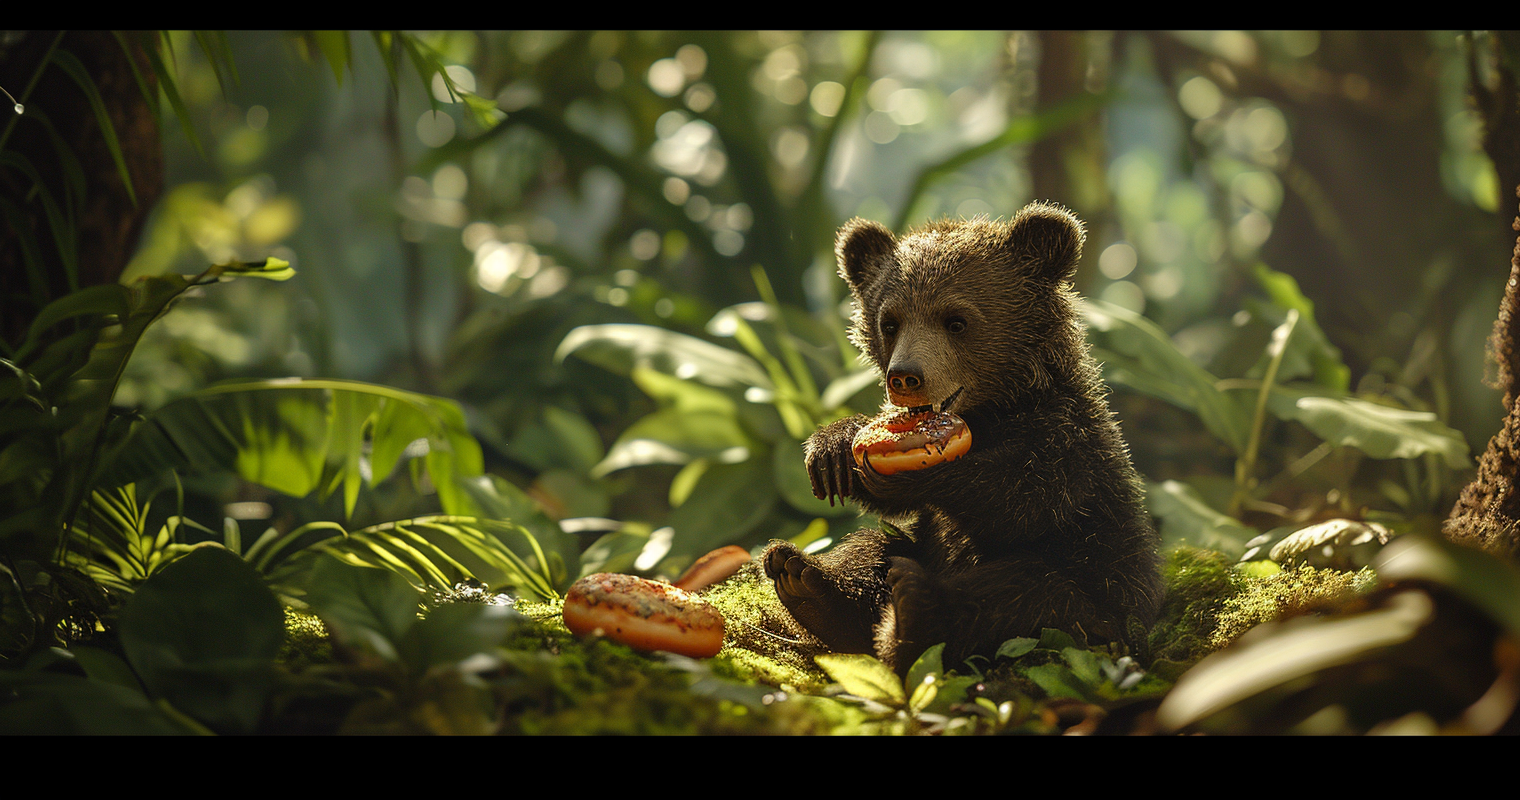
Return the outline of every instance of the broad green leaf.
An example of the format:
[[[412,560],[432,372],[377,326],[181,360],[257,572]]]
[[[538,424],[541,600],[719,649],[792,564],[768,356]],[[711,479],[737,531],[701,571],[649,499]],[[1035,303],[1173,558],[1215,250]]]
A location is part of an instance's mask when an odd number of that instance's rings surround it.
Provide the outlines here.
[[[1090,650],[1079,647],[1069,647],[1062,650],[1062,655],[1074,675],[1088,687],[1094,687],[1102,681],[1103,677],[1100,670],[1099,657]]]
[[[917,687],[924,683],[925,678],[932,675],[941,675],[945,671],[942,663],[943,643],[928,648],[915,662],[910,669],[905,682],[905,686],[912,687]]]
[[[334,634],[347,643],[365,648],[386,660],[398,660],[398,645],[417,621],[421,595],[406,579],[392,571],[351,565],[332,558],[321,558],[312,571],[306,600]]]
[[[75,644],[68,649],[90,679],[105,683],[118,685],[134,691],[141,691],[142,685],[127,663],[115,654],[101,648]]]
[[[1490,554],[1443,539],[1406,535],[1395,540],[1379,553],[1372,567],[1385,583],[1412,580],[1432,581],[1448,587],[1479,607],[1508,630],[1511,636],[1520,637],[1520,573],[1510,564]]]
[[[13,693],[0,709],[0,735],[95,735],[99,736],[146,735],[183,735],[196,732],[167,714],[140,691],[112,683],[51,673],[32,674],[8,671],[0,674],[0,686]]]
[[[898,708],[903,707],[908,701],[902,682],[895,673],[874,657],[862,654],[821,654],[814,657],[815,662],[827,673],[830,679],[842,685],[847,692],[865,699]]]
[[[1376,459],[1413,458],[1429,453],[1438,454],[1453,470],[1471,466],[1466,441],[1462,434],[1440,422],[1434,413],[1399,409],[1349,397],[1328,397],[1312,389],[1289,386],[1274,387],[1268,402],[1268,409],[1279,418],[1296,420],[1333,446],[1351,446]]]
[[[1383,608],[1345,617],[1325,618],[1307,617],[1256,628],[1251,638],[1208,657],[1182,675],[1157,711],[1157,722],[1165,729],[1174,730],[1193,724],[1240,701],[1327,668],[1354,661],[1366,653],[1408,640],[1431,619],[1434,608],[1428,596],[1420,590],[1409,590],[1392,596]]]
[[[1169,480],[1147,485],[1147,504],[1152,513],[1161,520],[1160,532],[1164,543],[1173,544],[1184,541],[1195,546],[1218,550],[1238,559],[1244,551],[1246,542],[1260,533],[1207,505],[1195,489],[1179,481]]]
[[[635,366],[631,372],[631,377],[639,388],[662,405],[684,413],[711,413],[732,416],[736,413],[737,403],[727,394],[688,379],[682,379],[645,367]]]
[[[908,701],[908,708],[911,713],[917,714],[934,702],[939,692],[939,675],[935,673],[926,674],[918,683],[907,682],[906,686],[912,687],[912,693]]]
[[[1187,358],[1155,323],[1125,308],[1099,300],[1086,300],[1079,303],[1079,311],[1091,329],[1105,334],[1101,340],[1111,352],[1125,359],[1111,359],[1105,365],[1105,375],[1109,381],[1155,396],[1198,414],[1208,430],[1239,453],[1245,449],[1251,417],[1249,399],[1236,398],[1216,388],[1217,379]]]
[[[711,458],[726,460],[747,456],[753,445],[740,426],[735,416],[711,411],[684,413],[673,408],[667,408],[641,418],[622,433],[602,461],[591,472],[592,477],[600,477],[618,469],[648,464],[669,463],[683,464],[697,458]]]
[[[420,675],[437,666],[457,664],[477,654],[490,653],[516,626],[521,616],[508,606],[458,603],[442,605],[434,609],[407,631],[399,644],[400,659],[415,673]]]
[[[512,439],[510,452],[514,458],[541,471],[561,467],[582,474],[588,473],[605,455],[600,435],[583,415],[554,406],[544,406],[541,412],[543,420],[524,425]]]
[[[1257,306],[1254,310],[1274,325],[1282,324],[1285,310],[1298,310],[1299,321],[1279,368],[1278,381],[1286,381],[1301,377],[1312,377],[1315,383],[1342,393],[1349,389],[1350,370],[1343,362],[1339,349],[1332,345],[1315,319],[1314,305],[1302,292],[1292,276],[1273,270],[1259,262],[1253,266],[1253,275],[1267,292],[1276,308],[1269,309]],[[1256,377],[1264,374],[1266,355],[1250,373]]]
[[[484,471],[480,447],[466,428],[462,413],[452,401],[371,384],[333,380],[275,379],[225,382],[173,402],[154,412],[136,428],[106,479],[108,483],[125,483],[171,469],[182,474],[234,469],[246,479],[294,496],[345,486],[345,492],[355,491],[362,475],[363,431],[370,432],[372,473],[364,482],[371,485],[387,477],[410,446],[425,459],[445,510],[473,509],[453,478],[472,478]]]
[[[626,324],[580,326],[569,333],[556,351],[555,360],[560,361],[572,354],[620,374],[631,375],[634,367],[643,367],[685,380],[694,380],[716,387],[755,387],[775,391],[771,381],[759,364],[746,355],[696,338],[653,326]]]
[[[210,546],[197,548],[150,577],[133,594],[121,613],[119,630],[124,651],[147,688],[199,720],[221,730],[249,733],[257,726],[272,679],[270,668],[284,638],[284,615],[279,603],[250,565],[223,548]]]
[[[114,283],[89,287],[66,295],[48,304],[33,320],[29,328],[26,338],[16,354],[18,360],[25,360],[30,353],[43,342],[44,334],[55,325],[65,320],[85,315],[107,316],[119,319],[127,316],[131,313],[130,292],[126,287]]]
[[[1005,641],[1000,646],[995,655],[996,658],[1016,659],[1033,650],[1039,644],[1039,640],[1031,637],[1020,637]]]
[[[1079,645],[1070,634],[1062,630],[1053,628],[1043,628],[1036,647],[1040,649],[1061,651],[1070,648],[1075,648]]]
[[[1091,694],[1084,682],[1065,665],[1052,663],[1044,665],[1019,669],[1020,674],[1037,685],[1051,697],[1067,698],[1081,700],[1089,700]]]

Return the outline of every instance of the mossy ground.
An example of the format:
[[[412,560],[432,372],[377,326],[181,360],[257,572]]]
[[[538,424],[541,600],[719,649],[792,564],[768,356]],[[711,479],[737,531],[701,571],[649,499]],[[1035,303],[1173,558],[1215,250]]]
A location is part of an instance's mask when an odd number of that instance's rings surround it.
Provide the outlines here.
[[[1078,654],[1067,653],[1060,664],[1047,664],[1055,651],[1038,650],[1016,662],[1002,659],[980,663],[976,687],[963,704],[938,708],[953,715],[909,715],[828,697],[829,677],[813,660],[824,648],[792,623],[753,561],[731,578],[702,593],[726,617],[725,647],[715,658],[699,662],[664,654],[644,654],[604,639],[580,639],[563,627],[561,602],[515,602],[524,621],[504,645],[501,668],[482,675],[497,705],[497,731],[522,734],[567,733],[682,734],[741,733],[896,733],[927,730],[1040,732],[1062,730],[1063,720],[1106,701],[1090,694],[1083,703],[1053,695],[1041,699],[1054,684],[1029,680],[1029,675],[1057,678],[1063,664],[1079,665]],[[1147,675],[1118,694],[1105,689],[1101,695],[1122,701],[1164,693],[1181,672],[1257,624],[1315,610],[1369,590],[1376,581],[1369,570],[1353,573],[1304,566],[1280,570],[1274,565],[1235,565],[1221,553],[1180,547],[1169,553],[1164,567],[1168,597],[1151,635]],[[319,620],[308,614],[287,610],[288,640],[282,657],[294,670],[333,661],[333,651]],[[495,596],[475,588],[434,597],[433,602],[489,602]],[[1095,659],[1111,669],[1119,655],[1096,647]],[[990,700],[972,709],[973,695]],[[958,712],[961,724],[946,724]]]

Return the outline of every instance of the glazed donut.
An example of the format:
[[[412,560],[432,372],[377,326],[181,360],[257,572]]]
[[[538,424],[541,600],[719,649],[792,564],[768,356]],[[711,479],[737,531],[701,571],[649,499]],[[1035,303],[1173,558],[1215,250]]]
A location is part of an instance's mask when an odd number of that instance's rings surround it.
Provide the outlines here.
[[[694,592],[728,578],[750,559],[749,551],[736,545],[731,545],[713,550],[700,558],[674,582],[674,586],[689,592]]]
[[[886,476],[905,471],[917,470],[957,459],[970,449],[971,434],[963,419],[953,413],[928,410],[889,413],[879,416],[858,432],[853,441],[853,454],[857,465],[863,467],[867,465],[878,474]]]
[[[584,577],[573,584],[565,598],[563,614],[566,626],[577,635],[589,635],[599,631],[609,638],[639,650],[663,650],[694,658],[707,658],[717,654],[723,645],[724,619],[718,611],[698,597],[671,585],[624,574],[600,573]]]

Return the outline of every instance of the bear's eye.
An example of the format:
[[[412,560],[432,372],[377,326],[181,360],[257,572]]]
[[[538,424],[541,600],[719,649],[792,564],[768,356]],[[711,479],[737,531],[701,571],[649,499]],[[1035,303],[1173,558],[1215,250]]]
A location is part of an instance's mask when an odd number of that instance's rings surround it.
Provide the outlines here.
[[[897,322],[890,320],[884,320],[881,324],[882,333],[887,336],[892,336],[896,334],[899,326]]]
[[[952,334],[960,334],[965,332],[967,328],[967,322],[962,318],[957,316],[948,318],[945,324],[948,331]]]

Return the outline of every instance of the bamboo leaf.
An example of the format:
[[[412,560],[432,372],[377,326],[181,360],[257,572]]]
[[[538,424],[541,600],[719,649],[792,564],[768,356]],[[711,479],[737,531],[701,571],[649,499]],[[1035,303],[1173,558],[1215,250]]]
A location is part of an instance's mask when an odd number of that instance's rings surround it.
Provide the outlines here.
[[[159,87],[168,99],[173,110],[187,138],[201,158],[205,158],[204,150],[187,109],[181,98],[173,72],[164,62],[155,43],[145,41],[143,49],[158,80]],[[166,33],[157,38],[173,57],[172,43]],[[143,34],[151,39],[152,34]]]
[[[87,97],[101,131],[102,137],[116,166],[130,200],[136,207],[137,201],[135,190],[120,145],[115,128],[106,109],[98,89],[84,65],[71,53],[65,50],[55,50],[52,55],[52,59],[81,89]]]
[[[351,60],[351,53],[348,32],[341,30],[314,31],[310,32],[311,38],[323,54],[340,87],[343,82],[344,73]]]

